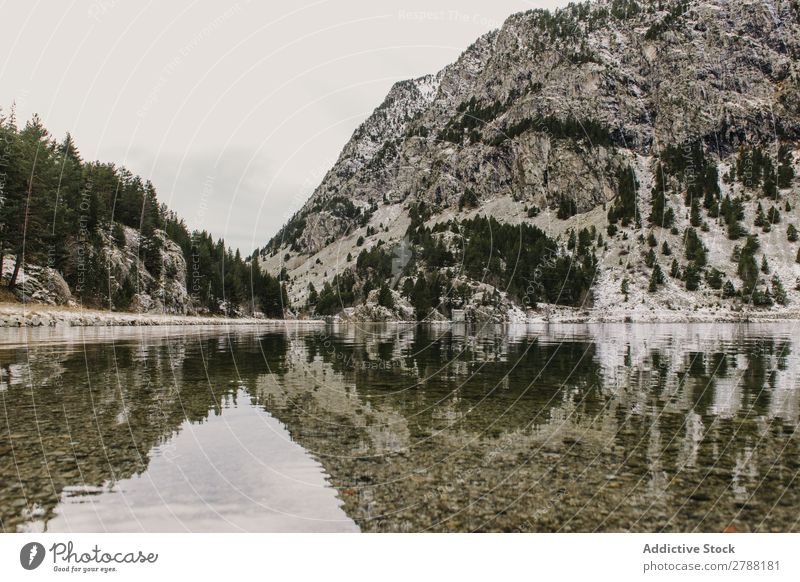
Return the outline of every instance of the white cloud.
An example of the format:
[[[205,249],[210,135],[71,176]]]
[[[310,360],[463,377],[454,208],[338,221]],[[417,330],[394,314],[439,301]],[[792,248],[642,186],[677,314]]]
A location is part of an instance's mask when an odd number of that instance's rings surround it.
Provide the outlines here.
[[[268,2],[242,1],[224,6],[207,0],[142,4],[112,0],[80,0],[74,5],[13,0],[4,4],[4,23],[13,24],[0,40],[0,105],[17,101],[19,118],[38,112],[56,137],[71,130],[85,158],[117,162],[153,181],[161,198],[188,220],[190,226],[203,226],[247,252],[269,240],[291,210],[298,207],[336,156],[359,122],[378,105],[394,81],[433,72],[455,59],[466,46],[515,11],[559,3],[500,0],[489,3],[477,0],[397,1],[312,0]],[[215,175],[212,199],[202,225],[194,220],[197,191],[209,174]]]

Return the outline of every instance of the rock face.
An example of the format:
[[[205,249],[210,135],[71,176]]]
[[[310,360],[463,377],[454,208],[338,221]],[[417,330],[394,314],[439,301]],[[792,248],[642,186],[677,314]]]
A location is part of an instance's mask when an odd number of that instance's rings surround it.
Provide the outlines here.
[[[142,258],[144,250],[141,246],[141,237],[139,231],[123,226],[124,232],[124,242],[119,243],[103,231],[98,234],[104,239],[99,251],[80,245],[74,241],[68,242],[69,258],[64,271],[80,284],[90,284],[80,277],[81,265],[88,261],[98,261],[106,266],[108,277],[99,282],[101,292],[113,305],[122,300],[130,304],[127,309],[140,313],[153,313],[182,315],[193,313],[194,309],[186,285],[186,262],[180,247],[162,231],[156,230],[152,238],[158,246],[156,263],[160,272],[156,277],[148,269]],[[20,301],[55,305],[77,305],[80,289],[75,289],[74,295],[61,273],[52,268],[30,263],[26,263],[20,270],[14,292]],[[13,270],[15,257],[6,255],[3,266],[4,278],[9,279]]]
[[[118,246],[108,239],[103,249],[104,257],[108,262],[110,272],[112,276],[112,295],[124,286],[135,291],[131,301],[131,309],[140,313],[153,312],[179,314],[186,314],[190,307],[190,302],[186,287],[186,261],[180,248],[162,231],[155,231],[153,238],[158,243],[158,254],[161,272],[157,277],[150,273],[141,257],[141,236],[138,230],[125,227],[125,246]]]
[[[379,290],[372,290],[368,295],[364,304],[345,310],[339,318],[344,320],[380,322],[391,321],[413,321],[415,317],[414,309],[401,294],[395,291],[391,292],[391,307],[387,307],[379,305]]]
[[[13,292],[21,302],[34,302],[52,305],[66,305],[72,302],[72,295],[68,285],[59,272],[49,267],[43,267],[36,265],[29,265],[25,268],[20,270],[17,279],[17,284]],[[4,277],[10,277],[13,267],[14,256],[5,261],[3,267]]]
[[[379,243],[394,246],[404,237],[411,205],[423,202],[434,211],[430,223],[483,213],[509,223],[531,222],[555,237],[586,225],[605,230],[607,205],[619,196],[621,174],[634,170],[639,217],[648,217],[654,170],[663,151],[699,142],[718,165],[720,177],[732,167],[739,146],[757,144],[774,154],[780,141],[794,147],[800,134],[799,72],[800,27],[798,2],[702,0],[647,2],[608,0],[571,5],[554,13],[538,10],[512,15],[499,30],[481,37],[455,61],[437,74],[395,84],[386,99],[357,130],[310,199],[262,251],[262,265],[274,274],[287,267],[290,299],[303,304],[309,282],[318,287],[349,266],[343,258]],[[647,275],[631,239],[645,220],[637,220],[634,229],[607,240],[607,248],[598,250],[602,276],[597,280],[597,306],[618,304],[622,296],[610,288],[629,276],[633,290],[647,287]],[[799,275],[782,226],[780,236],[770,235],[762,247],[790,288]],[[736,267],[727,264],[734,247],[713,224],[700,235],[711,252],[726,261],[716,267],[735,279]],[[690,225],[682,200],[684,182],[671,193],[679,236],[661,228],[655,235],[680,251],[683,231]],[[756,211],[756,197],[743,186],[720,182],[721,195],[743,196],[746,225]],[[683,298],[682,294],[671,302],[678,310],[718,301],[720,297]],[[797,194],[793,184],[781,190],[781,197],[796,209]],[[570,211],[564,221],[554,216],[567,200]],[[645,300],[663,306],[665,297]],[[465,192],[473,203],[464,205]]]

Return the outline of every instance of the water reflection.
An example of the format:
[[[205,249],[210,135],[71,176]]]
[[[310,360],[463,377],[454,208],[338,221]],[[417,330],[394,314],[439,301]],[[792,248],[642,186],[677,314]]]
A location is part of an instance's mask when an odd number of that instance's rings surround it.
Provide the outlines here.
[[[270,488],[285,488],[286,504],[296,515],[311,504],[335,522],[339,504],[363,531],[624,531],[718,531],[732,527],[742,531],[796,531],[798,527],[798,401],[796,339],[790,326],[772,325],[561,325],[557,326],[496,328],[388,326],[213,330],[127,337],[128,330],[111,333],[113,342],[94,339],[0,349],[0,387],[4,416],[0,418],[0,518],[6,531],[50,522],[52,528],[97,529],[97,520],[77,518],[65,497],[88,494],[142,475],[178,500],[185,483],[158,469],[158,451],[191,428],[210,424],[207,418],[233,416],[226,403],[241,400],[286,427],[302,457],[320,463],[339,498],[312,503],[287,483],[270,483]],[[267,472],[243,475],[234,468],[248,462],[248,446],[258,450],[264,435],[241,432],[247,447],[226,443],[220,451],[232,463],[220,472],[231,483],[245,482],[256,491]],[[249,520],[245,529],[293,529],[263,517],[261,528]],[[204,521],[204,529],[227,529],[225,514]],[[214,479],[199,469],[189,483],[206,484]],[[110,502],[105,518],[130,510]],[[185,467],[204,467],[202,457],[189,458]],[[194,444],[197,452],[211,445]]]
[[[88,330],[72,337],[0,350],[0,402],[3,408],[0,426],[0,521],[4,531],[358,531],[357,526],[346,516],[320,464],[294,442],[284,426],[251,400],[245,385],[248,375],[238,376],[237,363],[252,371],[248,358],[263,365],[256,335],[244,335],[241,352],[227,335],[216,330],[170,333],[122,330],[116,332]]]

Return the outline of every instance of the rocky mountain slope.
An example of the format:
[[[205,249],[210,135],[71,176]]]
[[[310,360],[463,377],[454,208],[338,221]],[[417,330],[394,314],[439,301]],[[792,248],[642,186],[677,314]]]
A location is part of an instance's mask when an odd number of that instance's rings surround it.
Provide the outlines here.
[[[317,313],[381,319],[405,318],[410,308],[418,318],[523,319],[563,305],[606,313],[730,313],[790,310],[800,304],[797,225],[796,149],[800,126],[797,58],[800,40],[800,7],[796,1],[665,1],[604,0],[571,5],[555,12],[535,10],[511,16],[500,29],[481,37],[452,64],[436,74],[396,84],[376,111],[359,127],[309,201],[261,251],[262,267],[275,274],[285,269],[290,301]]]

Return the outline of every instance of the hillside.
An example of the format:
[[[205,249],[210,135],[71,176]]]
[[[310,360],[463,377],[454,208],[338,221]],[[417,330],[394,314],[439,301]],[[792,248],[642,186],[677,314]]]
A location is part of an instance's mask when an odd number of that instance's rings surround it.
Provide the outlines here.
[[[344,314],[355,319],[426,319],[521,320],[568,307],[596,315],[703,313],[707,314],[792,313],[800,306],[800,244],[798,238],[797,140],[800,135],[800,96],[798,92],[799,2],[659,1],[603,0],[572,5],[554,12],[535,10],[511,16],[500,29],[481,37],[453,63],[436,74],[397,83],[374,113],[357,129],[337,160],[305,205],[260,252],[266,272],[286,275],[289,300],[297,307],[322,315]]]
[[[74,307],[150,314],[256,316],[282,317],[289,309],[279,278],[262,273],[256,255],[244,258],[204,231],[190,232],[183,221],[158,200],[154,185],[111,163],[84,161],[69,133],[61,142],[53,139],[37,115],[18,129],[13,109],[9,115],[0,117],[0,298],[21,301]],[[12,326],[23,320],[11,317]]]

